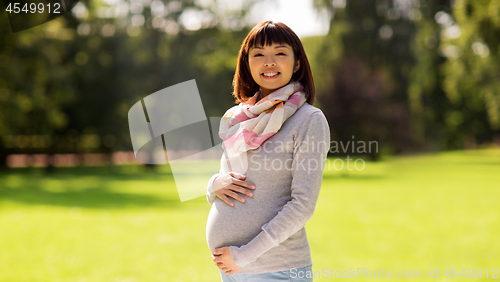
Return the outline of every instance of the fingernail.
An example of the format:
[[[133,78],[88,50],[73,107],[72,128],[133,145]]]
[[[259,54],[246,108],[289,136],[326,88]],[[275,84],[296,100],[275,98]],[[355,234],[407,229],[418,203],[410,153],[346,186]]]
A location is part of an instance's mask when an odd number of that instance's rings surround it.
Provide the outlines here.
[[[245,202],[245,199],[243,197],[242,202]]]
[[[252,186],[253,189],[255,189],[255,186]]]
[[[229,205],[234,206],[234,204],[232,203]]]
[[[253,195],[253,193],[249,193],[249,196],[252,197]]]

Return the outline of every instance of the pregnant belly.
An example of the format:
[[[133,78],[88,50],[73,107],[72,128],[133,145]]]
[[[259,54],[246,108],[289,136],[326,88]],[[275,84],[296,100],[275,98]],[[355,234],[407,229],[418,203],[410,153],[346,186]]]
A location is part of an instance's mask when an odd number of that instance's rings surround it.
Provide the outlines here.
[[[283,207],[283,205],[276,205],[275,201],[272,206],[263,205],[262,199],[246,198],[246,202],[242,203],[236,200],[232,200],[235,205],[232,207],[228,205],[220,199],[218,197],[213,204],[209,213],[207,223],[206,230],[207,242],[210,250],[226,246],[240,246],[246,244],[261,232],[262,226],[274,218]]]

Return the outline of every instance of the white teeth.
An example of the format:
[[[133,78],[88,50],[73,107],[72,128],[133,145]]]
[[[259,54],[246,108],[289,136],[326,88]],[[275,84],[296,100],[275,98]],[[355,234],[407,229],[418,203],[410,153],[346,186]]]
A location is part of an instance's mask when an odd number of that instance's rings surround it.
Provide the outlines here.
[[[262,75],[267,76],[273,76],[278,74],[278,72],[274,72],[276,73],[265,73]]]

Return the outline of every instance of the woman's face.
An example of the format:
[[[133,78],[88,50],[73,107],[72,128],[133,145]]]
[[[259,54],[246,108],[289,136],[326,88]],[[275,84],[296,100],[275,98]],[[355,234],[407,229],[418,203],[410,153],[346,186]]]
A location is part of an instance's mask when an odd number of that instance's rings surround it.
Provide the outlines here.
[[[252,47],[249,51],[249,63],[251,75],[256,83],[262,88],[263,98],[275,90],[288,84],[294,72],[296,72],[300,67],[300,60],[294,61],[294,53],[292,47],[287,44],[277,44],[275,43],[270,46],[260,46]]]

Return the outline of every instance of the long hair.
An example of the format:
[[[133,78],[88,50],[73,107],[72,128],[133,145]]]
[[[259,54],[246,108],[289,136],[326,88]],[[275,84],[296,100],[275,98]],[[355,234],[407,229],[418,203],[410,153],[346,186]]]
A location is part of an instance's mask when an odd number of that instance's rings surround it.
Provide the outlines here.
[[[233,94],[237,103],[245,102],[257,92],[260,86],[255,82],[251,74],[248,59],[249,50],[253,47],[258,46],[270,46],[273,44],[288,44],[293,48],[294,54],[294,61],[300,60],[300,69],[292,75],[291,81],[298,81],[302,83],[306,96],[306,101],[312,105],[315,100],[315,87],[311,68],[301,41],[295,33],[286,25],[280,22],[264,21],[253,28],[244,40],[239,52],[238,61],[233,81],[233,85],[234,89]]]

